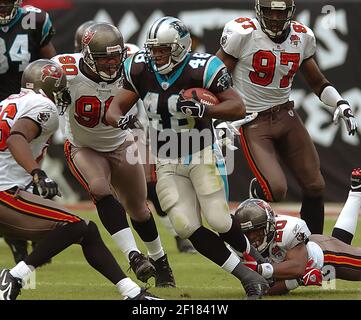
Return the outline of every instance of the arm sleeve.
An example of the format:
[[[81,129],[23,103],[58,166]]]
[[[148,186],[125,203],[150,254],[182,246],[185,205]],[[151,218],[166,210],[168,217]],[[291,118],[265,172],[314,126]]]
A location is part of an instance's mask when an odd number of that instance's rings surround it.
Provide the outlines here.
[[[305,222],[303,220],[299,220],[292,230],[292,232],[288,233],[288,234],[290,238],[287,242],[289,245],[288,249],[292,249],[293,248],[300,243],[306,243],[311,233]]]
[[[233,85],[232,78],[224,64],[218,57],[214,56],[208,61],[207,66],[205,70],[203,82],[205,88],[209,89],[212,92],[216,94],[225,91]]]
[[[43,47],[47,45],[51,40],[55,34],[55,30],[52,23],[51,19],[48,13],[44,11],[39,12],[41,13],[37,13],[37,17],[36,26],[37,27],[39,43],[40,47]]]
[[[46,133],[50,132],[51,134],[57,130],[59,124],[59,120],[58,111],[51,107],[46,106],[43,104],[39,104],[31,108],[29,108],[18,118],[28,118],[32,120],[38,124],[42,132]]]
[[[305,47],[304,60],[306,60],[310,58],[315,55],[316,51],[316,40],[315,36],[313,32],[310,28],[306,27],[307,31],[307,39]]]
[[[232,56],[237,59],[240,58],[242,42],[242,34],[239,33],[236,29],[237,25],[236,22],[232,21],[226,24],[223,30],[222,36],[221,37],[220,44],[224,52]]]

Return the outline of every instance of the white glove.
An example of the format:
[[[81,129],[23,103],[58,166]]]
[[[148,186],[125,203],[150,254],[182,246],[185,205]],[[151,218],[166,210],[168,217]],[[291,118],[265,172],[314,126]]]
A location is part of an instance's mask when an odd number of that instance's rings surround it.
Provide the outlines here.
[[[344,101],[339,101],[338,106],[335,111],[333,116],[333,120],[334,124],[338,124],[339,123],[339,119],[342,118],[346,125],[349,135],[354,135],[357,131],[357,126],[358,128],[357,122],[354,116],[350,107],[347,102],[347,101],[342,100]]]

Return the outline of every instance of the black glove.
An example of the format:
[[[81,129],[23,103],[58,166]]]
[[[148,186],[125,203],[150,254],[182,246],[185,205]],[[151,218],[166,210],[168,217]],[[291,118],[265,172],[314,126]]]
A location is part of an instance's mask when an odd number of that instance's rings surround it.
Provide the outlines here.
[[[129,114],[131,115],[128,115],[120,117],[117,123],[117,127],[123,130],[138,128],[142,129],[142,125],[141,124],[135,115]]]
[[[55,195],[61,196],[60,192],[59,192],[57,183],[48,177],[44,171],[40,169],[37,168],[32,171],[31,174],[33,177],[33,182],[36,188],[38,189],[39,193],[43,198],[48,199],[52,199]]]
[[[177,111],[181,112],[187,116],[196,117],[202,118],[204,114],[206,107],[206,105],[205,105],[199,101],[197,95],[195,91],[192,92],[193,98],[191,98],[191,99],[183,97],[182,92],[180,92],[177,102]]]

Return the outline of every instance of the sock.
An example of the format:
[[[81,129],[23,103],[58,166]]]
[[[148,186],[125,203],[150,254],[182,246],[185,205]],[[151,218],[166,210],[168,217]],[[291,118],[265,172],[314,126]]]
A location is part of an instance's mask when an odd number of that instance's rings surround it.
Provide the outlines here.
[[[151,213],[149,212],[150,216],[148,220],[139,222],[132,219],[131,218],[131,222],[134,228],[144,243],[149,242],[151,242],[157,239],[158,235],[158,233],[156,225],[153,217]]]
[[[230,273],[233,271],[240,261],[239,257],[234,253],[231,253],[231,254],[224,264],[220,267],[226,271]]]
[[[119,201],[115,199],[112,195],[108,195],[96,202],[97,211],[100,219],[102,223],[108,232],[112,235],[126,228],[130,228],[127,220],[126,213],[124,208]]]
[[[114,241],[129,261],[129,254],[131,251],[135,251],[140,252],[140,251],[137,247],[134,237],[130,228],[131,227],[127,227],[117,232],[111,236]]]
[[[129,278],[124,278],[117,283],[116,286],[119,292],[125,297],[133,298],[138,295],[141,291],[140,287],[134,282]]]
[[[223,266],[230,257],[231,253],[227,248],[224,243],[219,236],[203,226],[199,227],[189,238],[194,247],[198,252],[212,261],[221,267]]]
[[[171,235],[176,238],[177,234],[168,216],[160,216],[159,218],[161,222],[165,228],[169,233]]]
[[[246,251],[249,247],[249,243],[247,239],[244,235],[240,227],[235,220],[233,215],[231,215],[232,219],[232,224],[230,230],[224,233],[219,233],[221,239],[229,244],[236,250],[242,253],[242,252]]]
[[[324,203],[323,196],[315,197],[304,196],[303,198],[302,205],[300,213],[300,217],[305,221],[308,227],[312,234],[323,234],[324,218]]]
[[[156,239],[150,242],[144,242],[145,245],[147,249],[148,256],[155,261],[164,256],[165,253],[162,246],[159,236]]]
[[[22,280],[27,278],[32,273],[34,269],[30,266],[29,266],[23,261],[21,261],[14,267],[10,270],[10,273],[13,277],[18,278]]]
[[[361,206],[361,192],[356,192],[350,191],[347,199],[339,215],[332,233],[332,236],[348,244],[351,244],[354,235],[356,231],[357,223],[358,222],[359,210]]]
[[[82,240],[80,244],[82,248],[84,256],[89,264],[91,266],[105,277],[114,284],[116,284],[123,279],[127,277],[122,270],[112,254],[109,250],[105,245],[100,235],[98,228],[94,222],[90,221],[84,234]]]

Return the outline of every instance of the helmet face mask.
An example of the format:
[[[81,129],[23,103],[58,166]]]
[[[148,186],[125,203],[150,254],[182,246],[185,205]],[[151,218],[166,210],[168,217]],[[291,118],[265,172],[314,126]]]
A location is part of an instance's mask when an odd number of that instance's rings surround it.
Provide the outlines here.
[[[145,58],[151,66],[152,70],[161,74],[168,74],[179,64],[183,61],[191,49],[191,39],[189,31],[183,23],[178,19],[171,17],[164,17],[155,21],[150,28],[147,37],[145,44]]]
[[[120,76],[124,62],[127,57],[127,49],[124,45],[123,38],[121,34],[117,28],[107,23],[96,23],[87,28],[84,33],[82,39],[84,62],[90,69],[102,79],[106,81],[114,80]]]
[[[69,89],[66,87],[62,88],[64,89],[58,90],[60,91],[53,92],[53,96],[54,102],[58,108],[59,112],[59,115],[64,115],[65,112],[67,108],[71,102],[71,97]]]
[[[22,1],[20,0],[0,0],[0,25],[5,25],[9,23],[16,15],[18,11],[18,9],[21,5]]]
[[[273,240],[275,236],[275,216],[273,211],[269,204],[264,201],[260,199],[248,199],[241,203],[238,207],[235,212],[235,218],[238,224],[243,232],[248,238],[252,245],[261,253],[265,251]]]
[[[293,0],[276,1],[268,0],[256,0],[255,10],[257,18],[263,30],[270,38],[275,39],[282,37],[287,31],[294,16],[295,12],[295,5]]]

